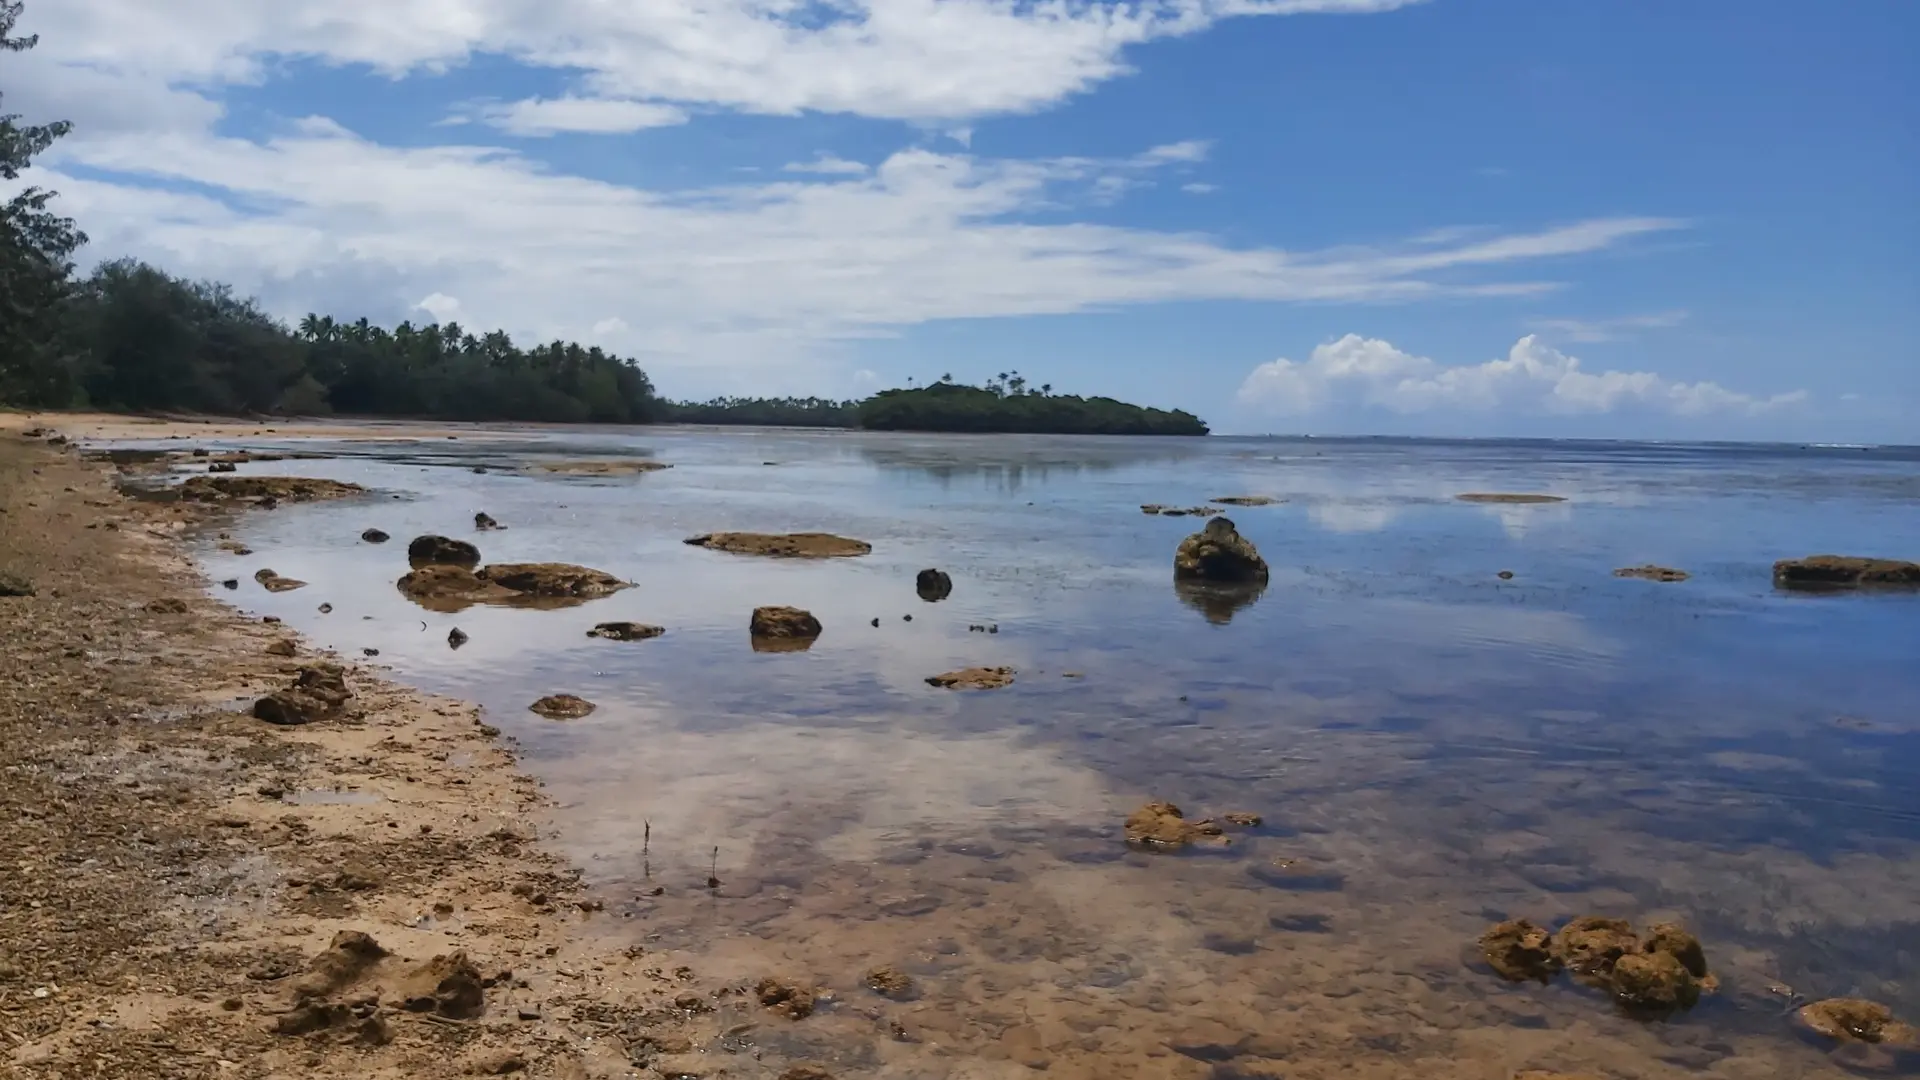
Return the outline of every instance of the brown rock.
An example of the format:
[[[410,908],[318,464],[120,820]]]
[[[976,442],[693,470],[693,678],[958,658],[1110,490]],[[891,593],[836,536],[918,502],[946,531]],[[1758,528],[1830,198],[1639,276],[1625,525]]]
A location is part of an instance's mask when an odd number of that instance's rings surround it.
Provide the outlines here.
[[[738,532],[723,532],[690,537],[684,543],[719,551],[784,558],[819,558],[864,556],[872,551],[871,543],[824,533],[765,534]]]
[[[1823,589],[1853,587],[1920,587],[1920,563],[1886,559],[1816,555],[1800,559],[1781,560],[1774,565],[1773,578],[1776,587],[1791,589]]]
[[[477,546],[467,542],[436,535],[421,535],[410,542],[408,550],[409,562],[416,567],[431,565],[446,565],[472,567],[478,565],[481,557]]]
[[[949,672],[926,678],[927,683],[938,688],[987,690],[1007,687],[1014,682],[1015,670],[1007,667],[973,667]]]
[[[1230,812],[1221,816],[1226,825],[1243,828],[1257,828],[1263,825],[1263,819],[1260,815],[1242,812]]]
[[[1704,979],[1709,975],[1703,948],[1698,938],[1677,924],[1661,923],[1650,927],[1643,943],[1643,950],[1648,953],[1664,953],[1674,956],[1695,978]]]
[[[296,590],[304,587],[308,584],[305,581],[274,575],[260,581],[261,586],[270,592],[279,593]]]
[[[818,994],[815,989],[770,976],[761,980],[756,987],[757,1000],[766,1008],[794,1020],[803,1019],[811,1015],[814,1010]]]
[[[266,722],[286,726],[300,725],[327,719],[339,711],[351,695],[344,681],[344,671],[338,665],[317,663],[303,667],[292,685],[255,701],[251,715]]]
[[[1154,849],[1176,849],[1195,843],[1225,844],[1224,828],[1209,819],[1192,822],[1185,821],[1181,809],[1168,802],[1150,802],[1128,816],[1125,823],[1125,839],[1131,845]]]
[[[248,499],[277,502],[282,500],[299,502],[339,498],[362,493],[366,490],[359,485],[321,478],[218,475],[190,476],[180,487],[180,498],[191,501],[227,501]]]
[[[1665,951],[1624,955],[1615,962],[1611,975],[1611,989],[1616,1002],[1631,1011],[1664,1014],[1691,1007],[1698,1001],[1700,989],[1697,981],[1678,958]]]
[[[464,1060],[464,1071],[470,1075],[506,1075],[523,1071],[527,1068],[527,1061],[519,1052],[501,1048],[482,1048],[472,1052]]]
[[[293,983],[291,991],[296,1001],[323,997],[355,983],[370,969],[388,954],[373,938],[361,931],[339,931],[333,938],[328,948],[319,954],[309,963],[307,972]]]
[[[144,605],[144,611],[153,614],[184,614],[188,612],[188,607],[184,600],[177,598],[162,598],[151,601]]]
[[[283,657],[291,657],[297,654],[297,644],[292,639],[281,639],[271,643],[265,648],[266,654]]]
[[[33,597],[37,591],[31,581],[22,575],[12,572],[0,571],[0,597]]]
[[[649,639],[664,635],[664,627],[622,621],[599,623],[586,636],[618,641],[635,641]]]
[[[456,612],[478,603],[506,603],[515,599],[519,594],[496,583],[478,576],[467,566],[431,563],[422,565],[399,578],[395,585],[408,598],[432,611]]]
[[[576,565],[560,563],[512,563],[489,565],[475,572],[476,577],[526,596],[549,597],[598,598],[628,588],[630,584],[602,571]]]
[[[1264,582],[1270,577],[1267,565],[1253,545],[1239,534],[1230,519],[1222,517],[1208,522],[1203,530],[1190,536],[1179,545],[1174,558],[1175,579],[1200,580],[1222,582]]]
[[[1560,967],[1562,962],[1554,956],[1552,938],[1549,932],[1521,918],[1497,924],[1482,934],[1479,942],[1486,961],[1501,977],[1514,982],[1535,980],[1545,984]]]
[[[565,720],[582,718],[592,713],[598,707],[593,703],[571,694],[558,694],[540,698],[530,706],[530,710],[549,719],[556,720]]]
[[[1797,1014],[1799,1022],[1815,1034],[1837,1041],[1876,1044],[1888,1043],[1920,1048],[1920,1037],[1913,1027],[1896,1020],[1886,1006],[1862,999],[1841,998],[1817,1001],[1802,1007]]]
[[[1641,566],[1616,569],[1613,576],[1624,578],[1633,578],[1666,583],[1674,583],[1686,581],[1690,576],[1686,571],[1650,564]]]
[[[1472,503],[1487,504],[1516,504],[1520,505],[1558,503],[1566,501],[1565,497],[1533,493],[1465,493],[1455,496],[1458,500]]]
[[[883,996],[897,1000],[904,1000],[913,996],[915,989],[914,979],[890,965],[871,969],[864,977],[864,984],[874,992]]]
[[[397,989],[396,995],[407,1011],[431,1013],[453,1019],[470,1019],[480,1015],[484,1007],[484,992],[480,974],[463,951],[437,956],[407,975]]]
[[[1625,920],[1594,916],[1582,916],[1571,921],[1553,936],[1553,955],[1558,962],[1577,973],[1589,975],[1604,975],[1610,973],[1619,958],[1640,951],[1640,943],[1629,922]]]
[[[625,458],[590,460],[546,462],[532,466],[531,471],[562,475],[608,476],[630,475],[667,469],[672,465],[646,459]]]
[[[750,623],[750,633],[754,638],[767,639],[801,639],[810,640],[819,636],[823,629],[818,619],[805,610],[784,606],[765,606],[754,609]]]

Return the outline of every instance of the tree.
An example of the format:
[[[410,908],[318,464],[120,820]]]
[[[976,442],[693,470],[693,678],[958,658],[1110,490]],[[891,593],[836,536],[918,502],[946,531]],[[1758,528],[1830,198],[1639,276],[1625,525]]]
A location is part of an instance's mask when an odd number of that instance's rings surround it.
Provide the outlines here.
[[[69,296],[72,254],[87,240],[72,221],[48,209],[56,193],[30,185],[0,206],[0,399],[40,405],[74,404],[73,351],[65,335],[62,319]],[[23,124],[20,115],[0,113],[0,179],[15,181],[37,156],[70,131],[71,124],[61,121],[37,125]],[[37,36],[11,37],[23,7],[23,0],[0,0],[0,54],[22,52],[37,45]]]

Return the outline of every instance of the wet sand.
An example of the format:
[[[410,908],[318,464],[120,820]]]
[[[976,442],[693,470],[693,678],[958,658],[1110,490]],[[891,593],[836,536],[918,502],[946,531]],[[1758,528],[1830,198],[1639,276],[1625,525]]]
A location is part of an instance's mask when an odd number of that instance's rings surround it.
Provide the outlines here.
[[[296,640],[292,658],[268,652],[294,636],[211,600],[180,540],[198,509],[123,499],[107,466],[17,433],[0,430],[0,570],[33,592],[0,599],[0,865],[0,1073],[10,1077],[453,1077],[520,1058],[535,1077],[629,1076],[632,1057],[686,1039],[690,1003],[701,1008],[719,990],[668,956],[587,931],[608,920],[568,868],[539,845],[543,804],[539,790],[472,706],[392,685],[373,667],[343,662],[352,696],[343,716],[302,727],[275,727],[245,714],[254,697],[280,687],[315,654]],[[354,999],[354,1029],[279,1035],[308,962],[343,930],[368,934],[391,955],[334,999]],[[488,981],[477,1019],[403,1010],[393,990],[416,965],[463,952]]]

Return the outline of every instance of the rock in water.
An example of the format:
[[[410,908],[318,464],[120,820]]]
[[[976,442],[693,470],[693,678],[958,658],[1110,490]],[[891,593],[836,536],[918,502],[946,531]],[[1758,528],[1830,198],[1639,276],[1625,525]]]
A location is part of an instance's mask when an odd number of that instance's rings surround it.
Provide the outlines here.
[[[1856,587],[1920,587],[1920,563],[1886,559],[1817,555],[1801,559],[1781,560],[1774,565],[1773,578],[1775,587],[1809,589]]]
[[[471,567],[478,565],[481,557],[477,546],[467,542],[436,535],[424,535],[416,538],[409,544],[408,555],[410,563],[417,567],[427,565],[449,565]]]
[[[1560,968],[1560,961],[1553,956],[1551,933],[1523,919],[1498,923],[1482,934],[1479,942],[1485,959],[1501,977],[1514,982],[1534,980],[1544,983]]]
[[[914,981],[910,976],[890,966],[884,966],[870,970],[864,977],[865,985],[875,993],[896,1000],[906,1000],[912,997],[915,989]]]
[[[597,624],[593,629],[587,632],[587,636],[618,641],[634,641],[650,639],[664,634],[664,628],[650,625],[622,621]]]
[[[1256,507],[1274,505],[1284,501],[1273,497],[1260,495],[1230,496],[1215,497],[1209,501],[1222,505],[1248,507]]]
[[[764,534],[737,532],[727,532],[700,535],[686,539],[685,544],[726,552],[784,558],[819,558],[864,556],[871,552],[873,546],[866,542],[823,533]]]
[[[582,718],[592,713],[598,707],[593,703],[571,694],[560,694],[543,697],[532,704],[530,710],[548,719],[563,720]]]
[[[768,1009],[794,1020],[804,1019],[813,1013],[818,992],[813,988],[773,977],[768,977],[761,980],[756,988],[756,995],[760,1003]]]
[[[1227,842],[1223,827],[1210,819],[1187,822],[1178,806],[1165,802],[1151,802],[1130,814],[1125,822],[1125,837],[1128,844],[1153,849],[1176,849],[1195,843],[1209,843],[1223,847]]]
[[[222,475],[202,475],[188,478],[180,487],[180,498],[190,501],[220,501],[250,499],[271,503],[279,500],[302,501],[339,498],[364,492],[364,488],[355,484],[320,478]]]
[[[1565,502],[1566,497],[1534,493],[1465,493],[1455,496],[1458,500],[1472,503],[1520,505],[1545,504]]]
[[[1553,948],[1555,959],[1574,972],[1589,975],[1609,975],[1620,957],[1640,951],[1640,941],[1627,920],[1597,916],[1581,916],[1573,920],[1554,935]]]
[[[1253,544],[1240,535],[1230,518],[1220,517],[1209,521],[1203,530],[1190,536],[1179,545],[1174,558],[1174,571],[1177,579],[1243,583],[1268,581],[1268,566]]]
[[[474,524],[476,529],[481,531],[494,530],[502,528],[495,519],[483,512],[474,514]]]
[[[941,570],[930,568],[919,571],[916,577],[916,591],[920,598],[929,602],[937,602],[948,598],[951,594],[953,585],[950,576]]]
[[[1648,931],[1642,947],[1648,953],[1665,953],[1673,956],[1696,978],[1704,979],[1708,977],[1708,968],[1703,948],[1698,938],[1677,924],[1663,923],[1654,925]]]
[[[520,563],[516,564],[492,564],[475,572],[475,577],[527,596],[594,598],[608,595],[629,587],[628,583],[602,571],[564,563]]]
[[[819,620],[809,612],[796,608],[784,606],[764,606],[754,609],[750,623],[750,634],[756,638],[798,640],[808,640],[819,637],[823,629]]]
[[[950,672],[926,678],[928,684],[939,688],[971,690],[987,690],[1003,688],[1014,683],[1015,670],[1007,667],[975,667]]]
[[[370,543],[386,543],[390,538],[389,534],[377,528],[369,528],[361,533],[361,540]]]
[[[451,648],[456,650],[469,641],[469,635],[459,628],[454,626],[448,634],[448,643]]]
[[[1797,1015],[1799,1022],[1814,1033],[1836,1041],[1875,1044],[1888,1043],[1913,1046],[1920,1040],[1920,1033],[1911,1026],[1897,1021],[1886,1006],[1862,999],[1842,998],[1814,1002],[1801,1008]]]
[[[1644,566],[1621,568],[1614,571],[1614,576],[1624,578],[1633,578],[1666,583],[1674,583],[1686,581],[1690,576],[1686,571],[1649,564]]]
[[[1700,985],[1679,959],[1667,952],[1649,952],[1623,956],[1615,963],[1611,978],[1611,989],[1616,1002],[1631,1011],[1660,1015],[1691,1007],[1698,1002]]]

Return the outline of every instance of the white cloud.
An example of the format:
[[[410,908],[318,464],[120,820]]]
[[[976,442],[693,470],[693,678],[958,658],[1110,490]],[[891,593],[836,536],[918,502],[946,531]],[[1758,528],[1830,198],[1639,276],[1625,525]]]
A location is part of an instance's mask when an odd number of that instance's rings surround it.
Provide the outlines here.
[[[462,305],[458,299],[436,291],[419,302],[414,307],[430,314],[436,322],[443,323],[458,321],[462,314]]]
[[[592,332],[595,338],[620,338],[627,334],[630,328],[624,320],[616,316],[603,319],[593,324]]]
[[[1653,219],[1613,219],[1471,238],[1470,243],[1303,251],[1232,247],[1203,235],[1079,223],[1036,224],[1029,215],[1094,198],[1106,177],[1147,175],[1136,159],[1008,161],[914,149],[893,154],[866,176],[807,181],[746,182],[672,194],[561,174],[509,150],[466,146],[391,148],[368,142],[320,120],[263,143],[183,131],[75,136],[58,145],[35,180],[63,192],[63,210],[82,219],[94,238],[90,256],[138,255],[185,274],[228,280],[285,316],[298,317],[320,296],[350,299],[353,314],[404,311],[429,292],[458,297],[489,324],[538,338],[579,337],[612,314],[628,322],[633,349],[653,365],[776,370],[830,342],[881,335],[928,320],[1068,313],[1118,305],[1180,300],[1379,301],[1537,290],[1550,283],[1488,277],[1541,255],[1594,251],[1673,224]],[[794,372],[789,385],[804,386],[809,372]]]
[[[950,120],[1043,108],[1128,71],[1124,51],[1149,41],[1198,33],[1227,18],[1284,14],[1385,12],[1418,0],[1163,0],[1145,5],[1065,0],[1018,4],[1001,0],[848,0],[824,6],[779,0],[717,0],[702,4],[548,0],[210,0],[168,4],[145,0],[45,0],[29,5],[23,31],[40,31],[52,56],[113,73],[137,73],[176,85],[259,81],[280,58],[311,59],[334,65],[366,64],[386,74],[445,70],[485,53],[571,74],[592,97],[647,102],[698,103],[772,115],[810,110],[912,120]]]
[[[566,133],[599,134],[628,134],[644,129],[684,124],[690,119],[686,111],[674,106],[632,100],[567,96],[553,99],[535,98],[506,103],[487,104],[475,110],[478,119],[509,134],[530,137],[543,137]]]
[[[1214,184],[1199,182],[1183,184],[1181,190],[1190,194],[1202,195],[1216,192],[1219,188]]]
[[[811,162],[789,163],[782,168],[785,172],[837,176],[858,176],[867,174],[870,170],[866,164],[841,158],[834,155],[822,153]]]
[[[1298,415],[1371,408],[1406,414],[1452,411],[1554,415],[1608,413],[1631,408],[1685,416],[1712,413],[1759,413],[1805,400],[1803,391],[1763,398],[1729,390],[1711,382],[1679,383],[1650,372],[1585,371],[1576,359],[1544,345],[1534,335],[1521,338],[1505,357],[1476,365],[1444,366],[1431,359],[1406,353],[1384,341],[1351,334],[1315,349],[1307,361],[1280,359],[1258,366],[1242,383],[1238,399],[1245,405],[1275,414]]]
[[[1576,343],[1596,343],[1616,340],[1639,331],[1670,328],[1679,325],[1689,317],[1686,311],[1663,312],[1603,319],[1552,318],[1533,320],[1530,325],[1537,330],[1565,341]]]
[[[1173,163],[1194,163],[1205,161],[1211,152],[1211,140],[1189,140],[1153,147],[1137,156],[1135,160],[1140,164],[1150,166]]]

